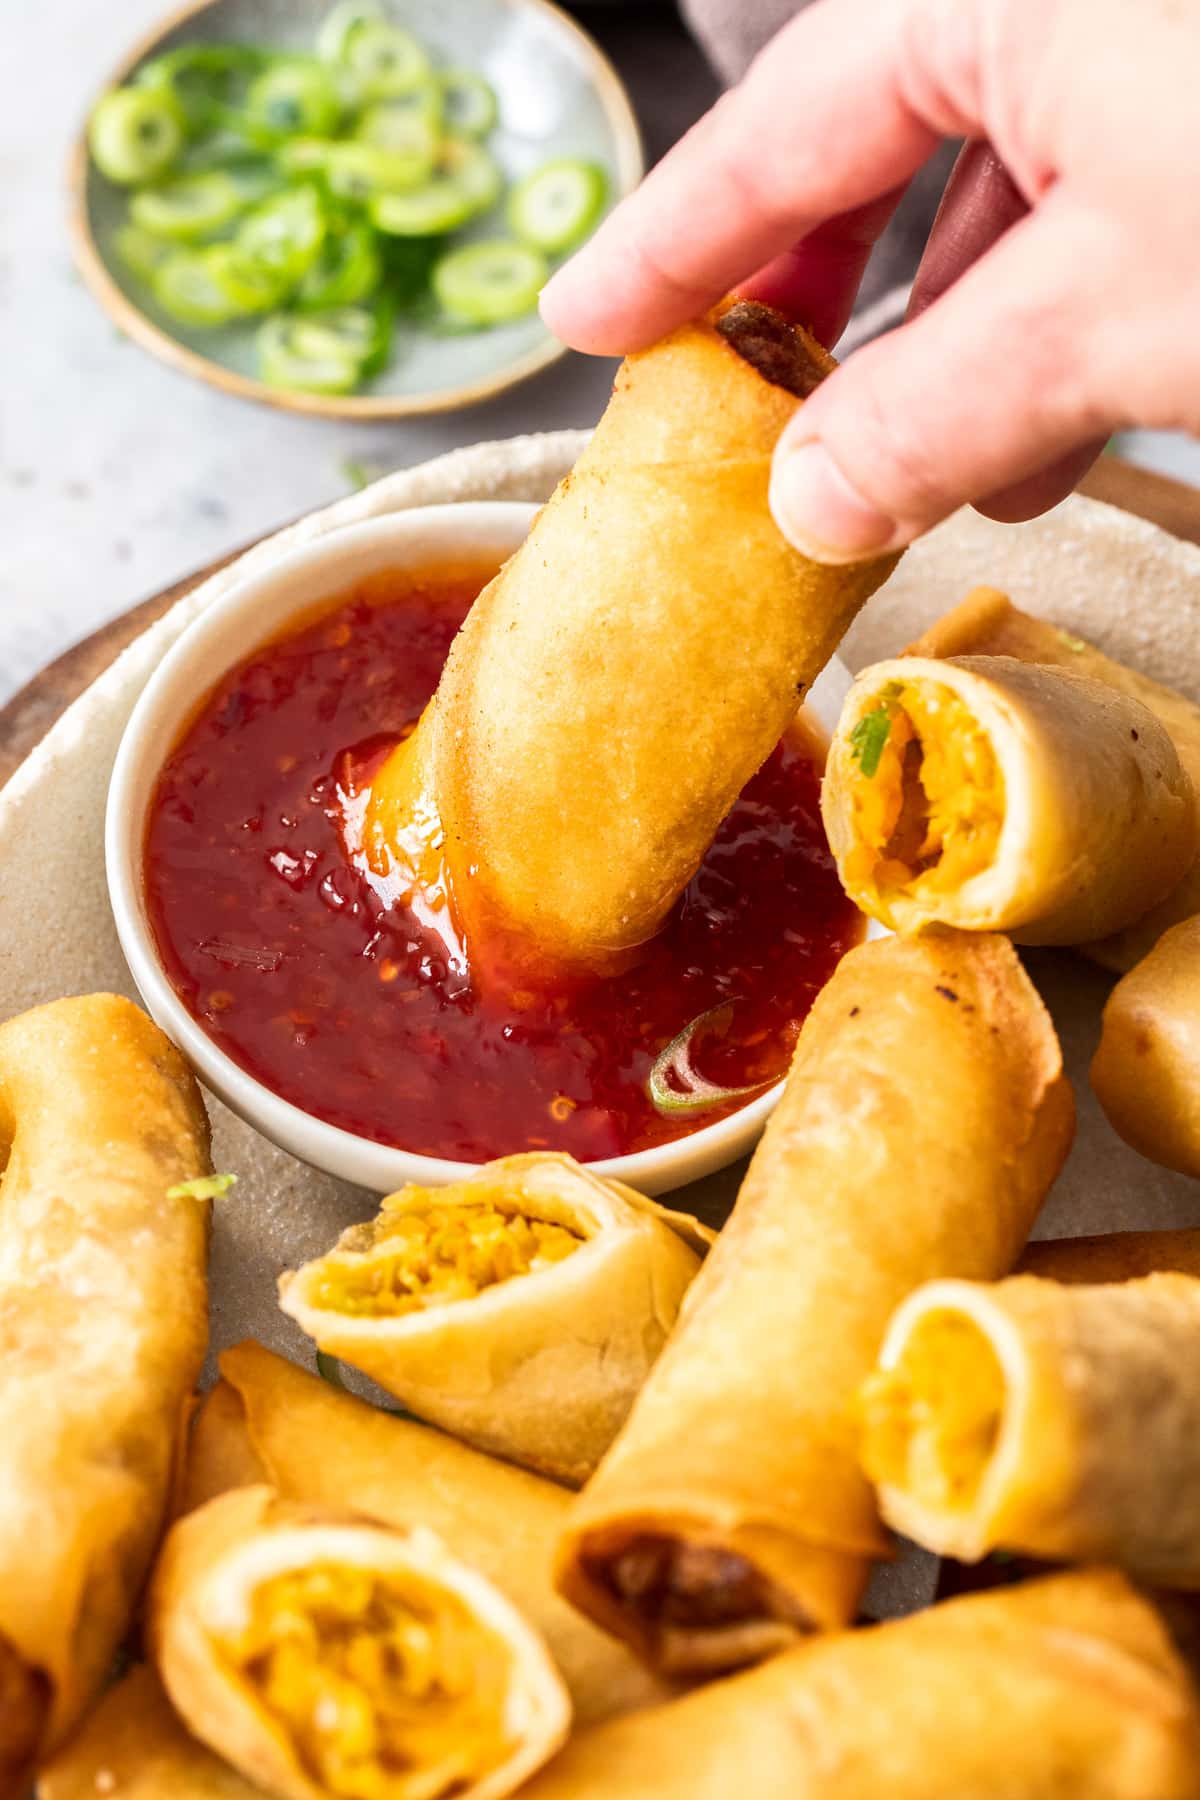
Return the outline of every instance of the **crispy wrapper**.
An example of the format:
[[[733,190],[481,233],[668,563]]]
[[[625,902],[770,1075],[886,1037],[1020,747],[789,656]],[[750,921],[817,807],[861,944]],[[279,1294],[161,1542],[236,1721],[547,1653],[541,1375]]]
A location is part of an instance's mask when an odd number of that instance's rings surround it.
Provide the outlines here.
[[[892,1526],[931,1550],[973,1563],[998,1548],[1049,1560],[1115,1562],[1162,1586],[1200,1586],[1200,1392],[1192,1376],[1200,1355],[1200,1280],[1186,1274],[1158,1274],[1114,1284],[1073,1286],[1024,1274],[993,1285],[959,1281],[934,1281],[908,1297],[889,1326],[876,1371],[864,1386],[863,1466],[877,1484],[882,1514]]]
[[[1159,1272],[1177,1272],[1200,1277],[1200,1229],[1184,1228],[1163,1230],[1122,1232],[1036,1242],[1028,1245],[1017,1271],[1067,1283],[1101,1284],[1128,1280]]]
[[[232,1490],[179,1520],[167,1537],[150,1590],[147,1621],[152,1656],[171,1701],[192,1732],[253,1781],[289,1800],[386,1793],[390,1800],[497,1800],[518,1788],[567,1738],[570,1701],[539,1635],[487,1579],[452,1555],[427,1527],[401,1528],[280,1498],[266,1486]]]
[[[1123,1139],[1150,1160],[1193,1177],[1200,1177],[1200,913],[1165,932],[1150,953],[1116,984],[1104,1009],[1101,1040],[1091,1066],[1090,1082],[1111,1124]]]
[[[654,1701],[664,1690],[629,1654],[570,1608],[553,1590],[549,1562],[571,1498],[566,1489],[491,1457],[424,1425],[390,1416],[306,1373],[255,1344],[247,1342],[221,1357],[221,1380],[203,1403],[193,1433],[183,1503],[195,1507],[230,1485],[266,1481],[284,1497],[334,1509],[346,1507],[394,1526],[427,1525],[453,1552],[496,1584],[543,1635],[569,1689],[577,1719],[586,1722]]]
[[[1005,655],[1032,663],[1055,665],[1100,681],[1139,702],[1153,713],[1169,734],[1196,794],[1200,795],[1200,707],[1178,693],[1121,664],[1079,638],[1015,608],[1003,593],[987,587],[976,590],[912,645],[912,653],[929,657],[957,657],[967,655]],[[1084,947],[1089,957],[1121,973],[1133,967],[1155,944],[1165,929],[1200,912],[1200,858],[1196,858],[1173,890],[1132,926],[1108,939]]]
[[[529,1153],[488,1163],[466,1180],[437,1190],[409,1187],[385,1200],[376,1219],[346,1231],[329,1254],[280,1279],[281,1305],[320,1347],[366,1372],[414,1413],[480,1447],[576,1486],[586,1480],[617,1433],[674,1324],[682,1299],[715,1235],[688,1215],[672,1213],[617,1183],[598,1179],[566,1155]]]
[[[1001,656],[971,656],[942,661],[911,656],[877,664],[860,674],[844,706],[827,762],[821,811],[844,885],[860,907],[896,930],[916,930],[934,922],[969,930],[1001,930],[1028,944],[1080,944],[1125,928],[1173,889],[1195,860],[1198,816],[1192,787],[1167,730],[1140,701],[1082,673]]]
[[[99,995],[51,1003],[0,1028],[0,1283],[0,1795],[23,1793],[22,1776],[66,1735],[95,1695],[123,1638],[160,1533],[185,1405],[201,1368],[207,1331],[206,1267],[209,1209],[206,1201],[167,1197],[169,1187],[210,1173],[208,1125],[195,1083],[170,1043],[135,1006],[116,996]]]
[[[858,610],[895,564],[894,556],[837,569],[811,562],[787,544],[767,506],[771,452],[797,404],[834,365],[818,344],[759,304],[730,301],[622,364],[609,406],[582,457],[539,515],[525,544],[479,597],[449,656],[437,693],[416,732],[376,776],[360,848],[401,895],[422,889],[435,911],[448,891],[475,968],[532,945],[538,964],[604,966],[651,937],[695,870],[738,793],[770,752]]]
[[[743,1793],[760,1800],[1102,1800],[1194,1800],[1200,1789],[1200,1726],[1189,1678],[1156,1611],[1118,1572],[1086,1570],[956,1600],[900,1620],[794,1648],[769,1663],[659,1707],[581,1734],[524,1792],[532,1800],[722,1800]]]
[[[846,955],[804,1024],[783,1096],[757,1151],[731,1218],[687,1297],[678,1327],[612,1450],[573,1507],[556,1562],[561,1591],[662,1670],[703,1672],[757,1659],[809,1630],[839,1628],[852,1619],[870,1561],[888,1549],[857,1454],[857,1397],[895,1305],[914,1287],[940,1273],[993,1278],[1010,1270],[1071,1141],[1074,1108],[1051,1023],[1007,940],[949,933],[868,943]]]

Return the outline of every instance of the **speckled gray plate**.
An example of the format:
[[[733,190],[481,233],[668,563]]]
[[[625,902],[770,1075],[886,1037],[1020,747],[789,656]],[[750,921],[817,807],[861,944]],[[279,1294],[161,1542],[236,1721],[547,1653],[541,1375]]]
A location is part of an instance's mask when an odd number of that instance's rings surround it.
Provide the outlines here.
[[[546,366],[564,352],[535,315],[479,332],[448,336],[400,323],[389,365],[353,396],[320,396],[275,390],[255,378],[254,321],[214,330],[183,327],[158,310],[148,289],[123,267],[112,244],[125,212],[126,196],[95,170],[81,136],[73,169],[73,231],[80,267],[93,292],[122,329],[162,359],[227,391],[293,410],[344,418],[396,418],[464,406],[494,395]],[[500,122],[488,145],[511,181],[551,156],[579,156],[607,168],[614,198],[637,184],[643,165],[639,133],[625,90],[607,59],[581,27],[547,0],[383,0],[389,16],[421,36],[439,63],[471,66],[485,75],[499,96]],[[201,0],[176,13],[130,53],[112,75],[111,86],[125,81],[147,57],[188,43],[239,42],[308,50],[332,0]],[[495,213],[478,221],[468,235],[496,235]]]

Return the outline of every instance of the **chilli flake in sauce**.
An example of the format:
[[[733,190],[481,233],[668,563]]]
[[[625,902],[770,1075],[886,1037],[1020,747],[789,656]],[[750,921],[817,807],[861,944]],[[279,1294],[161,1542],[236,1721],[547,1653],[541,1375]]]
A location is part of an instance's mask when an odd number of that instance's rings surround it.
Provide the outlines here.
[[[725,1001],[734,1001],[726,1035],[696,1045],[705,1077],[730,1088],[765,1081],[784,1071],[801,1021],[844,950],[860,936],[860,918],[840,890],[818,813],[818,772],[804,738],[788,734],[744,791],[661,933],[620,978],[572,983],[549,993],[477,994],[450,965],[443,945],[402,908],[388,912],[343,852],[337,794],[346,767],[367,768],[410,729],[432,692],[453,636],[490,571],[377,577],[246,659],[206,699],[161,773],[146,837],[146,892],[164,968],[186,1005],[215,1041],[247,1071],[290,1102],[348,1131],[411,1151],[472,1161],[530,1148],[554,1148],[591,1161],[679,1138],[728,1110],[664,1117],[645,1090],[655,1057],[690,1021]]]

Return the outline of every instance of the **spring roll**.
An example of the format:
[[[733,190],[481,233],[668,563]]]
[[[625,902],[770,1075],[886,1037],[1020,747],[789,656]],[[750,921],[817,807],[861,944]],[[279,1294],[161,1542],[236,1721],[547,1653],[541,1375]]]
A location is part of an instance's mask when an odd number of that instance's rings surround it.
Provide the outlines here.
[[[206,1268],[208,1203],[167,1190],[210,1173],[208,1125],[195,1082],[166,1038],[128,1000],[100,994],[55,1002],[0,1025],[0,1591],[0,1794],[23,1793],[22,1778],[70,1731],[97,1692],[126,1630],[162,1526],[184,1408],[202,1364],[207,1330]]]
[[[845,704],[829,755],[822,793],[822,814],[844,886],[861,908],[896,930],[915,930],[934,922],[969,930],[1002,930],[1028,944],[1079,944],[1129,925],[1177,885],[1197,853],[1197,812],[1192,788],[1167,731],[1141,702],[1086,676],[1005,657],[964,657],[946,661],[908,656],[874,665],[859,676]]]
[[[1194,1800],[1200,1790],[1200,1724],[1189,1677],[1156,1610],[1118,1572],[1086,1570],[949,1602],[909,1617],[793,1649],[768,1664],[696,1691],[680,1700],[583,1733],[523,1792],[531,1800],[724,1800],[737,1793],[763,1800],[1040,1800]]]
[[[1182,1228],[1161,1230],[1122,1232],[1044,1241],[1030,1244],[1017,1267],[1019,1271],[1066,1283],[1098,1284],[1129,1280],[1159,1272],[1176,1272],[1200,1277],[1200,1229]]]
[[[346,1231],[329,1254],[280,1279],[281,1306],[320,1347],[364,1371],[417,1415],[482,1448],[575,1486],[586,1480],[613,1439],[664,1344],[713,1234],[688,1215],[670,1212],[619,1184],[597,1179],[566,1155],[532,1153],[499,1159],[460,1183],[434,1190],[410,1186],[385,1200],[375,1220]]]
[[[972,1563],[999,1548],[1048,1560],[1116,1562],[1163,1586],[1200,1587],[1200,1392],[1192,1375],[1200,1356],[1200,1280],[1188,1275],[1162,1273],[1114,1284],[1071,1285],[1023,1274],[993,1285],[937,1280],[914,1292],[897,1310],[863,1394],[863,1464],[878,1489],[882,1515],[894,1527],[929,1549]]]
[[[193,1430],[183,1505],[194,1508],[232,1484],[267,1482],[284,1497],[327,1508],[349,1508],[396,1527],[424,1524],[442,1538],[452,1552],[491,1580],[525,1614],[545,1639],[571,1693],[576,1719],[586,1722],[654,1701],[664,1691],[622,1646],[613,1642],[561,1600],[552,1587],[550,1561],[570,1498],[568,1491],[420,1424],[386,1415],[252,1343],[225,1352],[220,1361],[222,1379],[206,1398]]]
[[[146,1623],[152,1658],[174,1707],[194,1734],[250,1779],[285,1800],[450,1800],[498,1800],[526,1780],[565,1740],[571,1719],[569,1698],[538,1634],[487,1579],[458,1559],[426,1527],[398,1528],[280,1498],[267,1486],[232,1490],[181,1519],[167,1537],[150,1590]]]
[[[532,953],[539,968],[611,966],[654,933],[697,867],[737,794],[771,751],[858,610],[895,564],[892,556],[837,569],[813,563],[791,547],[773,522],[767,499],[772,448],[782,428],[834,363],[813,340],[758,303],[728,302],[623,364],[608,408],[581,459],[537,518],[526,543],[476,601],[421,724],[375,777],[363,820],[348,840],[396,898],[422,897],[432,919],[454,914],[474,967]]]
[[[1101,1040],[1091,1066],[1090,1082],[1110,1123],[1124,1140],[1153,1162],[1200,1179],[1200,914],[1167,930],[1149,954],[1116,984],[1104,1008]]]
[[[1200,795],[1200,706],[1178,693],[1121,664],[1078,637],[1017,609],[1002,592],[982,587],[972,593],[912,646],[912,653],[925,656],[1004,655],[1024,661],[1063,667],[1096,679],[1138,701],[1153,713],[1169,734],[1196,793]],[[1135,966],[1171,925],[1200,913],[1200,860],[1198,856],[1174,889],[1135,924],[1108,939],[1084,947],[1089,957],[1121,973]]]
[[[1070,1143],[1074,1109],[1051,1022],[1006,939],[948,933],[867,943],[846,955],[804,1024],[786,1085],[726,1226],[687,1297],[678,1327],[608,1456],[572,1508],[556,1561],[561,1590],[663,1672],[703,1673],[758,1659],[813,1629],[839,1629],[852,1619],[871,1559],[888,1553],[872,1496],[857,1457],[857,1396],[897,1302],[937,1273],[996,1277],[1010,1270]]]

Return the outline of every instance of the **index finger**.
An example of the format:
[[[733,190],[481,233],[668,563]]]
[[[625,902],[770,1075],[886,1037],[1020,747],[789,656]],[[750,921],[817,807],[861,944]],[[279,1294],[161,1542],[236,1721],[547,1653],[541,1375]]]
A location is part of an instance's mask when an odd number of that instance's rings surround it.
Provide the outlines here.
[[[947,132],[972,130],[936,83],[906,80],[913,57],[915,5],[879,5],[877,0],[820,0],[782,30],[737,85],[685,136],[543,291],[541,311],[550,329],[578,349],[613,355],[643,347],[708,306],[832,218],[873,202],[908,180]]]

